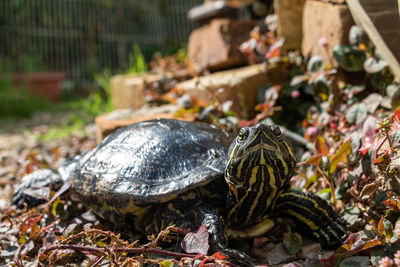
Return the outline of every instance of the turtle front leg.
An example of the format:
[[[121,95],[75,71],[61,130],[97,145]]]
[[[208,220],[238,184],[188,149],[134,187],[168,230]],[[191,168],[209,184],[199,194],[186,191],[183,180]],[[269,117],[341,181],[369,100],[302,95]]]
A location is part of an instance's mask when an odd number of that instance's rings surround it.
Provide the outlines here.
[[[154,216],[144,216],[144,219],[141,223],[141,229],[148,233],[154,233],[158,232],[169,225],[175,225],[182,228],[187,227],[194,231],[202,225],[206,225],[209,235],[209,244],[210,248],[207,254],[212,254],[220,251],[227,256],[232,263],[235,263],[241,266],[253,266],[254,264],[248,255],[244,253],[227,247],[227,240],[225,234],[225,230],[224,223],[218,212],[205,206],[192,203],[184,209],[180,206],[182,204],[182,200],[178,199],[159,206],[149,212],[148,215],[152,214]],[[195,208],[190,209],[190,206]]]
[[[294,190],[290,190],[280,195],[276,203],[274,210],[278,216],[284,216],[293,219],[305,233],[313,237],[323,246],[327,246],[341,243],[344,237],[348,235],[346,223],[332,208],[326,201],[315,195]]]
[[[49,194],[50,189],[50,185],[60,184],[62,181],[61,177],[59,173],[53,170],[49,169],[42,169],[34,172],[23,177],[19,184],[18,184],[15,189],[10,203],[17,205],[18,208],[23,208],[25,203],[30,207],[36,206],[47,202],[46,198]]]
[[[22,208],[25,204],[29,207],[36,206],[47,202],[47,196],[49,195],[50,189],[54,190],[58,190],[63,183],[71,181],[75,176],[81,156],[78,155],[70,159],[65,160],[57,171],[50,169],[40,169],[23,177],[19,183],[15,188],[11,201],[11,203],[17,205],[17,207]]]
[[[215,210],[210,209],[203,207],[199,207],[198,210],[199,217],[198,226],[204,225],[208,228],[210,249],[209,253],[214,253],[220,251],[228,256],[232,262],[238,264],[242,266],[254,266],[253,262],[248,255],[243,252],[233,249],[227,248],[227,242],[224,229],[224,223],[222,219]]]

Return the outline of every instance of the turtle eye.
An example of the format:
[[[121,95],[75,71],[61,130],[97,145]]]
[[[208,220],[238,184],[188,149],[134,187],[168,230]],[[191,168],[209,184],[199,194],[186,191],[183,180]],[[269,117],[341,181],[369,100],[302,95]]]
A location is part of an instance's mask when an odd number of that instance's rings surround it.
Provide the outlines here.
[[[240,142],[244,141],[247,137],[248,136],[248,132],[246,128],[242,128],[244,129],[241,129],[238,135],[238,141]]]
[[[277,136],[283,135],[282,134],[282,133],[279,127],[275,125],[271,126],[271,129],[273,133]]]

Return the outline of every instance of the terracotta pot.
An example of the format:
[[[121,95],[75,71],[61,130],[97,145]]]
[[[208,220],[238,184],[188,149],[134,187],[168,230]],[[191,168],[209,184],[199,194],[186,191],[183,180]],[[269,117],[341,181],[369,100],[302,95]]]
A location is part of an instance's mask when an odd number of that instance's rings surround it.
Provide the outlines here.
[[[62,83],[65,79],[65,73],[57,72],[41,72],[37,73],[17,73],[12,76],[14,86],[19,87],[23,87],[27,88],[32,95],[37,96],[43,96],[47,98],[52,101],[56,101],[60,100],[61,92],[61,87]]]

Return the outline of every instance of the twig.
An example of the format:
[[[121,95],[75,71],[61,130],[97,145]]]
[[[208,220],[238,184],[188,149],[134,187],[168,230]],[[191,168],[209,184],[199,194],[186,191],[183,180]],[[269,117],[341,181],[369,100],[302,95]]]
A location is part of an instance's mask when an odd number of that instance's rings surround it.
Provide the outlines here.
[[[124,248],[118,247],[116,248],[108,248],[110,251],[122,253],[152,253],[161,255],[170,256],[177,258],[189,257],[190,258],[195,258],[197,255],[194,254],[180,253],[164,250],[156,248]],[[79,251],[86,251],[98,254],[102,254],[105,250],[104,248],[100,248],[88,246],[77,245],[63,244],[53,245],[46,248],[41,254],[46,254],[53,250],[63,249],[69,249]]]
[[[375,158],[377,159],[379,157],[378,154],[380,149],[383,145],[387,139],[387,137],[386,135],[378,145],[375,151]]]
[[[305,138],[298,134],[289,130],[286,128],[280,125],[279,126],[283,134],[284,135],[289,139],[305,146],[307,149],[312,150],[313,150],[313,145],[312,143],[307,141]]]
[[[100,263],[101,263],[101,261],[106,257],[104,255],[100,257],[91,267],[95,267],[96,266]]]
[[[156,247],[160,241],[160,240],[164,240],[171,231],[183,234],[187,234],[189,232],[182,229],[178,228],[174,226],[168,226],[168,227],[160,232],[157,236],[155,240],[150,243],[151,248],[152,247]]]

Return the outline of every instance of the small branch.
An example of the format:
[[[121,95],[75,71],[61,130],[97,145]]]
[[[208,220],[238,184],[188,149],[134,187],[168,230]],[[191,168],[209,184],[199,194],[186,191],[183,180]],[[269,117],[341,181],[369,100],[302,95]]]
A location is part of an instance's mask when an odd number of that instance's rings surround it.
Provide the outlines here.
[[[393,153],[394,151],[392,141],[390,137],[388,132],[386,131],[385,130],[385,134],[390,146],[390,152]]]
[[[169,232],[175,232],[183,234],[187,234],[189,232],[182,229],[178,228],[174,226],[168,226],[166,229],[161,231],[158,235],[155,240],[150,243],[151,248],[152,247],[156,247],[160,241],[165,239],[168,236]]]
[[[291,131],[284,127],[279,125],[280,129],[281,128],[283,135],[284,135],[289,139],[298,143],[305,146],[307,149],[312,150],[314,148],[312,143],[307,141],[304,137],[296,133]]]
[[[101,263],[101,261],[106,257],[104,255],[100,257],[99,258],[91,267],[94,267]]]
[[[321,174],[328,182],[331,190],[331,194],[332,202],[333,206],[336,207],[336,203],[335,188],[333,183],[333,179],[326,174],[321,168],[317,166],[317,169]]]
[[[151,253],[179,258],[187,257],[194,258],[198,255],[192,254],[182,253],[178,253],[164,250],[156,248],[124,248],[119,247],[115,248],[107,248],[113,252],[126,253]],[[57,245],[53,245],[46,248],[41,254],[46,254],[53,250],[63,249],[69,249],[79,251],[86,251],[98,254],[102,254],[105,250],[104,248],[100,248],[88,246],[76,245],[62,244]]]
[[[387,138],[387,137],[386,135],[378,145],[375,151],[375,158],[377,159],[379,157],[378,154],[380,149],[383,145],[385,142]]]

